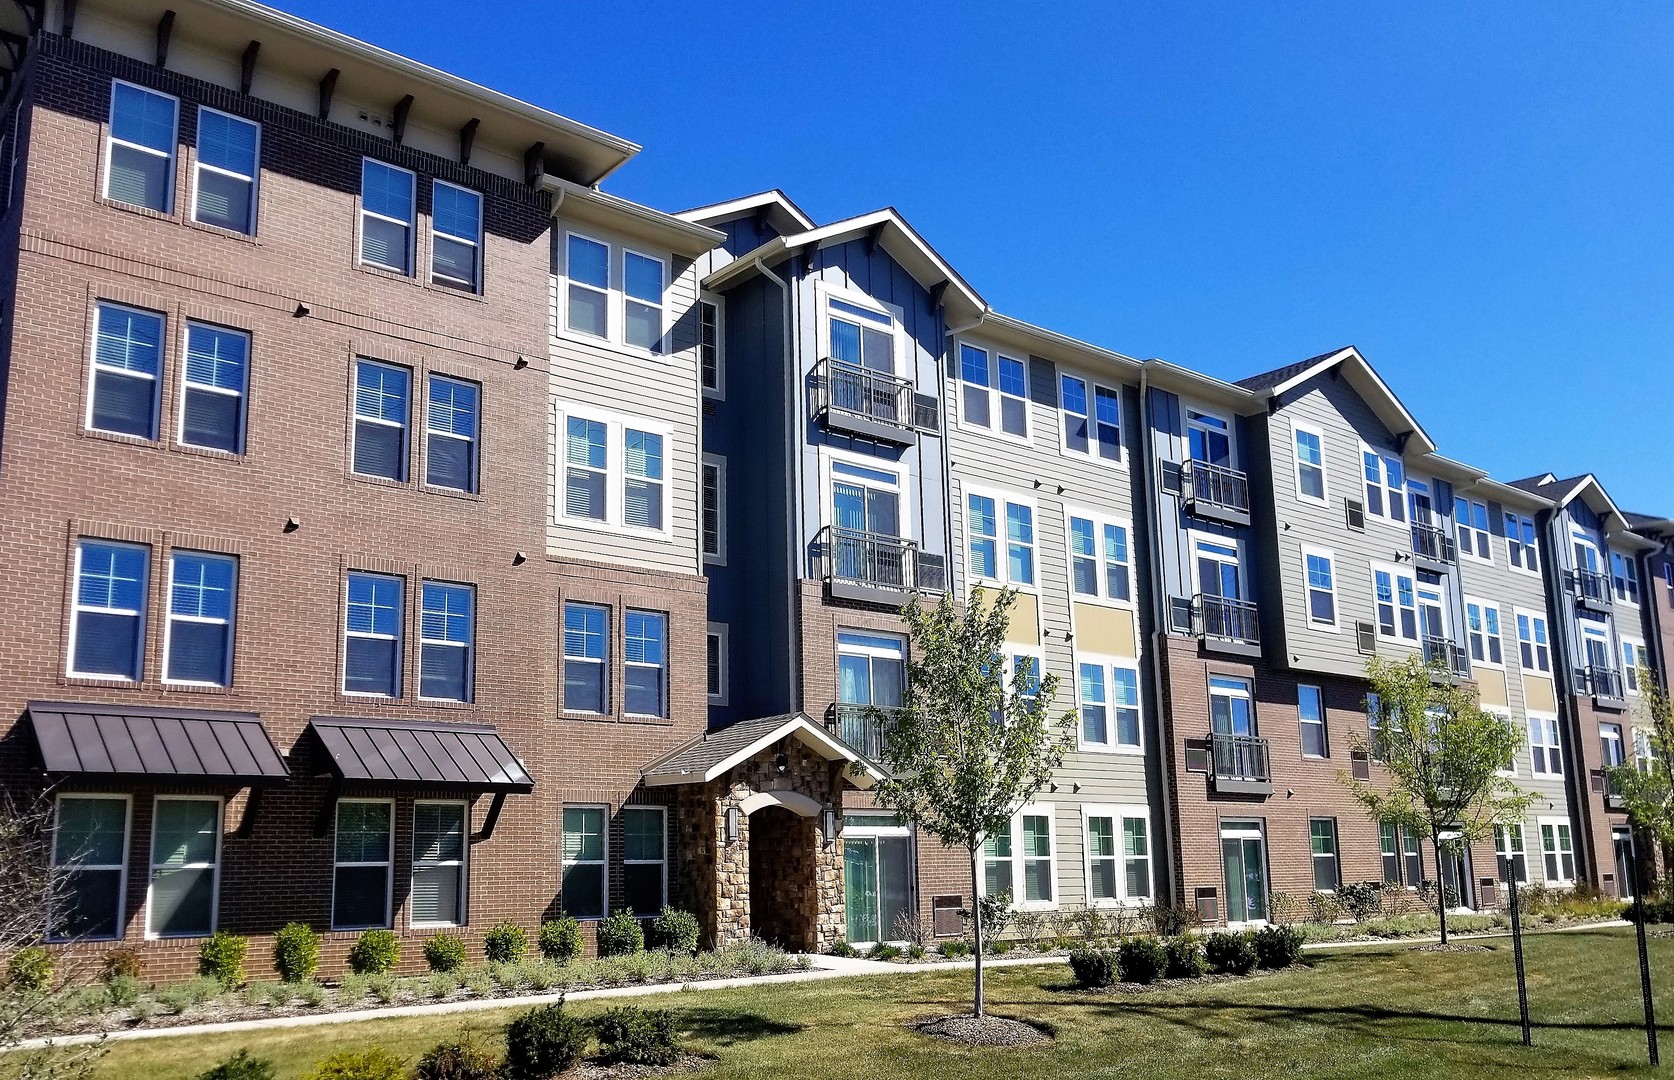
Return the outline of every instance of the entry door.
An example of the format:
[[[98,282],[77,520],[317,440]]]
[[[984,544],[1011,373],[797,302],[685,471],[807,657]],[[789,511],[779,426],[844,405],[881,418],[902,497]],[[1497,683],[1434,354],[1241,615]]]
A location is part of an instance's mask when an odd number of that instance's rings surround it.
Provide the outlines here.
[[[898,492],[837,480],[833,485],[834,521],[836,528],[847,531],[889,537],[898,536]]]
[[[1254,736],[1254,730],[1249,683],[1242,679],[1219,677],[1211,677],[1211,710],[1212,732],[1219,735],[1234,736]]]
[[[1205,596],[1229,599],[1242,599],[1237,547],[1231,544],[1220,544],[1199,540],[1196,544],[1199,591]]]
[[[1469,850],[1451,843],[1444,842],[1443,848],[1439,855],[1440,877],[1444,900],[1454,898],[1458,907],[1474,908],[1471,886],[1472,882]]]
[[[1636,881],[1633,838],[1630,829],[1612,829],[1612,836],[1619,898],[1626,900],[1634,898]]]
[[[908,838],[903,836],[844,836],[845,870],[845,905],[848,940],[859,944],[894,939],[901,914],[910,909],[910,880],[911,862]]]
[[[1229,923],[1265,922],[1267,918],[1267,878],[1261,828],[1259,823],[1238,823],[1230,826],[1222,825],[1221,835],[1227,902],[1226,916]]]
[[[877,487],[848,480],[833,480],[833,520],[837,533],[834,544],[837,576],[845,579],[899,585],[904,584],[902,558],[899,546],[891,542],[878,543],[879,538],[890,542],[899,535],[899,492],[891,488]]]
[[[1188,428],[1189,450],[1191,460],[1217,466],[1231,467],[1229,423],[1220,417],[1188,410]]]
[[[1445,610],[1439,590],[1420,586],[1417,591],[1420,622],[1421,638],[1447,639]]]
[[[1428,482],[1408,478],[1409,499],[1411,508],[1411,519],[1414,525],[1434,525],[1434,510]]]

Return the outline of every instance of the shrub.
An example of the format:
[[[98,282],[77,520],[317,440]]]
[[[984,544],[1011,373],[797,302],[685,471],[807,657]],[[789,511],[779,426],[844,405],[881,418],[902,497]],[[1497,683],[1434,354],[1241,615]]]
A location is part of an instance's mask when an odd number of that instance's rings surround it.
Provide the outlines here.
[[[920,943],[911,943],[907,949],[907,953],[910,959],[917,960],[923,959],[926,955],[926,948],[924,944]],[[805,956],[799,956],[798,961],[806,961],[809,959]],[[809,963],[803,970],[811,967],[811,963]]]
[[[1167,951],[1162,944],[1152,937],[1137,937],[1122,941],[1116,950],[1120,976],[1123,981],[1141,984],[1150,984],[1163,975],[1167,968],[1169,959]]]
[[[903,951],[899,946],[886,942],[879,942],[872,947],[868,954],[868,959],[879,961],[888,961],[898,959],[903,955]]]
[[[318,1064],[304,1080],[407,1080],[406,1061],[379,1047],[374,1046],[361,1050],[350,1050],[333,1053]]]
[[[994,941],[988,943],[989,952],[993,955],[1005,955],[1014,949],[1017,943],[1009,939]]]
[[[319,935],[307,924],[293,922],[285,925],[276,934],[274,946],[274,965],[282,980],[289,983],[299,983],[310,979],[317,973],[320,947]]]
[[[1119,969],[1117,954],[1112,950],[1081,947],[1071,951],[1069,961],[1076,985],[1084,989],[1108,987],[1116,982]]]
[[[252,1056],[246,1047],[220,1063],[198,1075],[198,1080],[274,1080],[275,1074],[274,1064],[268,1059]]]
[[[396,977],[387,973],[368,976],[367,981],[368,987],[375,998],[380,1002],[386,1004],[394,1002],[398,996],[400,987],[399,982]]]
[[[1380,881],[1364,881],[1364,882],[1344,884],[1339,887],[1337,894],[1348,914],[1358,921],[1380,915],[1382,910],[1382,895],[1385,885]]]
[[[26,947],[13,954],[8,965],[8,980],[13,986],[26,991],[40,991],[48,989],[52,984],[55,968],[55,958],[49,950],[41,947]]]
[[[156,1004],[167,1014],[176,1015],[183,1013],[195,1002],[195,995],[188,983],[177,983],[163,987],[155,993]]]
[[[507,1048],[504,1070],[509,1080],[545,1080],[567,1069],[581,1057],[589,1039],[589,1030],[582,1021],[566,1013],[562,997],[558,1002],[529,1010],[514,1019],[507,1029]]]
[[[950,959],[959,959],[971,955],[971,945],[963,939],[955,939],[942,942],[938,948],[943,956]]]
[[[599,922],[596,930],[600,955],[612,956],[643,952],[645,944],[643,930],[637,918],[630,911],[618,910]]]
[[[831,946],[829,952],[831,956],[851,958],[858,956],[858,950],[849,942],[845,939],[840,939]]]
[[[248,938],[223,931],[218,931],[204,941],[199,952],[199,974],[217,980],[222,987],[229,988],[244,982],[244,962],[248,952]]]
[[[492,1051],[468,1035],[456,1041],[438,1044],[420,1058],[413,1072],[413,1080],[495,1080],[499,1073],[500,1061]]]
[[[1210,969],[1218,974],[1229,974],[1244,975],[1254,969],[1257,963],[1257,955],[1251,933],[1217,932],[1209,936],[1205,943],[1205,954]]]
[[[493,926],[485,935],[484,943],[486,959],[494,963],[520,963],[527,951],[527,935],[524,928],[508,920]]]
[[[326,990],[318,984],[313,982],[300,984],[295,994],[306,1006],[316,1008],[324,1004],[326,997]]]
[[[106,985],[106,990],[110,1004],[117,1007],[130,1007],[139,1000],[144,990],[144,984],[137,978],[131,975],[119,974],[110,978]]]
[[[1159,904],[1151,908],[1151,918],[1154,930],[1159,935],[1166,937],[1176,937],[1197,926],[1201,920],[1195,906]]]
[[[1201,977],[1208,972],[1208,964],[1203,945],[1198,939],[1188,936],[1178,936],[1167,939],[1163,944],[1167,956],[1166,977],[1172,979]]]
[[[582,943],[578,920],[568,915],[542,923],[538,938],[539,950],[545,958],[561,964],[575,959],[582,954]]]
[[[462,939],[457,936],[443,933],[438,933],[427,939],[424,946],[423,952],[430,971],[438,973],[453,973],[463,967],[466,959],[466,947]]]
[[[679,1055],[673,1016],[667,1010],[647,1010],[634,1006],[608,1009],[595,1024],[600,1046],[600,1059],[607,1064],[621,1063],[656,1066],[671,1065]]]
[[[651,923],[654,942],[658,947],[690,955],[697,953],[701,931],[698,919],[694,914],[665,905]]]
[[[1280,969],[1288,967],[1299,958],[1305,937],[1300,931],[1292,927],[1266,926],[1255,933],[1253,943],[1259,967],[1266,969]]]
[[[1045,926],[1045,914],[1038,911],[1021,911],[1016,913],[1013,920],[1019,939],[1033,949]]]
[[[356,974],[368,975],[389,973],[398,964],[400,957],[400,941],[393,931],[382,929],[372,929],[363,932],[349,952],[347,959],[350,970]]]
[[[1105,917],[1097,908],[1085,907],[1070,913],[1070,924],[1082,939],[1089,942],[1104,936],[1107,926]]]
[[[1012,894],[1007,890],[991,896],[984,896],[978,899],[984,938],[997,937],[1005,931],[1012,918]]]
[[[141,954],[138,948],[133,946],[119,946],[108,950],[102,956],[104,978],[108,981],[121,976],[137,979],[142,975],[142,965]]]

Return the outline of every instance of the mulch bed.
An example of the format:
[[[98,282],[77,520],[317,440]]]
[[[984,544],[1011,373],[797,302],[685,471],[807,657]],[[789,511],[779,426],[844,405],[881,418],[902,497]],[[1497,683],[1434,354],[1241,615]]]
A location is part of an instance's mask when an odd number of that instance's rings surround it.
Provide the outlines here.
[[[660,1066],[624,1063],[611,1065],[605,1065],[595,1061],[584,1061],[565,1074],[566,1080],[632,1080],[698,1072],[714,1064],[716,1059],[709,1055],[694,1053],[684,1053],[672,1064]]]
[[[1451,942],[1443,945],[1439,942],[1415,947],[1413,951],[1436,953],[1488,953],[1493,951],[1490,947],[1482,945]]]
[[[950,1014],[909,1023],[909,1027],[923,1034],[968,1046],[1001,1047],[1033,1045],[1049,1041],[1052,1037],[1050,1033],[1035,1025],[1018,1020],[990,1014],[979,1018],[971,1014]]]

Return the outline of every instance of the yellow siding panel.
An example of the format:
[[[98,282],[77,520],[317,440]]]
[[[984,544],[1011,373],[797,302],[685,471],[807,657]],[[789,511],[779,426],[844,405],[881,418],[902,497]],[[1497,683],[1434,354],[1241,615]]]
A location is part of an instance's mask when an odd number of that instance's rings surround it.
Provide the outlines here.
[[[1006,640],[1010,644],[1034,648],[1039,646],[1039,606],[1038,597],[1031,593],[1019,592],[1010,614],[1010,619]]]
[[[1553,684],[1549,677],[1524,674],[1525,708],[1530,711],[1552,713],[1556,713],[1556,702]]]
[[[1509,707],[1506,677],[1503,670],[1482,668],[1474,670],[1472,674],[1477,682],[1479,690],[1479,698],[1481,706]]]
[[[1097,654],[1129,658],[1137,656],[1137,639],[1133,611],[1089,604],[1074,603],[1075,644],[1078,649]]]

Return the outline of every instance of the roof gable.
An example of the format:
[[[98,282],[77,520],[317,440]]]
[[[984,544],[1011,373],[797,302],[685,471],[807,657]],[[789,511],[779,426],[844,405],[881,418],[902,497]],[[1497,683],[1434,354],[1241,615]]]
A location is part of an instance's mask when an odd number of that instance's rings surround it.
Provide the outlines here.
[[[1405,443],[1404,452],[1414,454],[1434,454],[1437,448],[1434,441],[1376,371],[1352,345],[1239,381],[1236,385],[1267,397],[1270,409],[1275,408],[1283,395],[1328,370],[1338,367],[1342,376],[1391,432]]]
[[[711,226],[747,215],[754,215],[760,224],[780,236],[811,230],[816,227],[814,220],[778,188],[755,194],[693,208],[672,215],[686,221]]]

